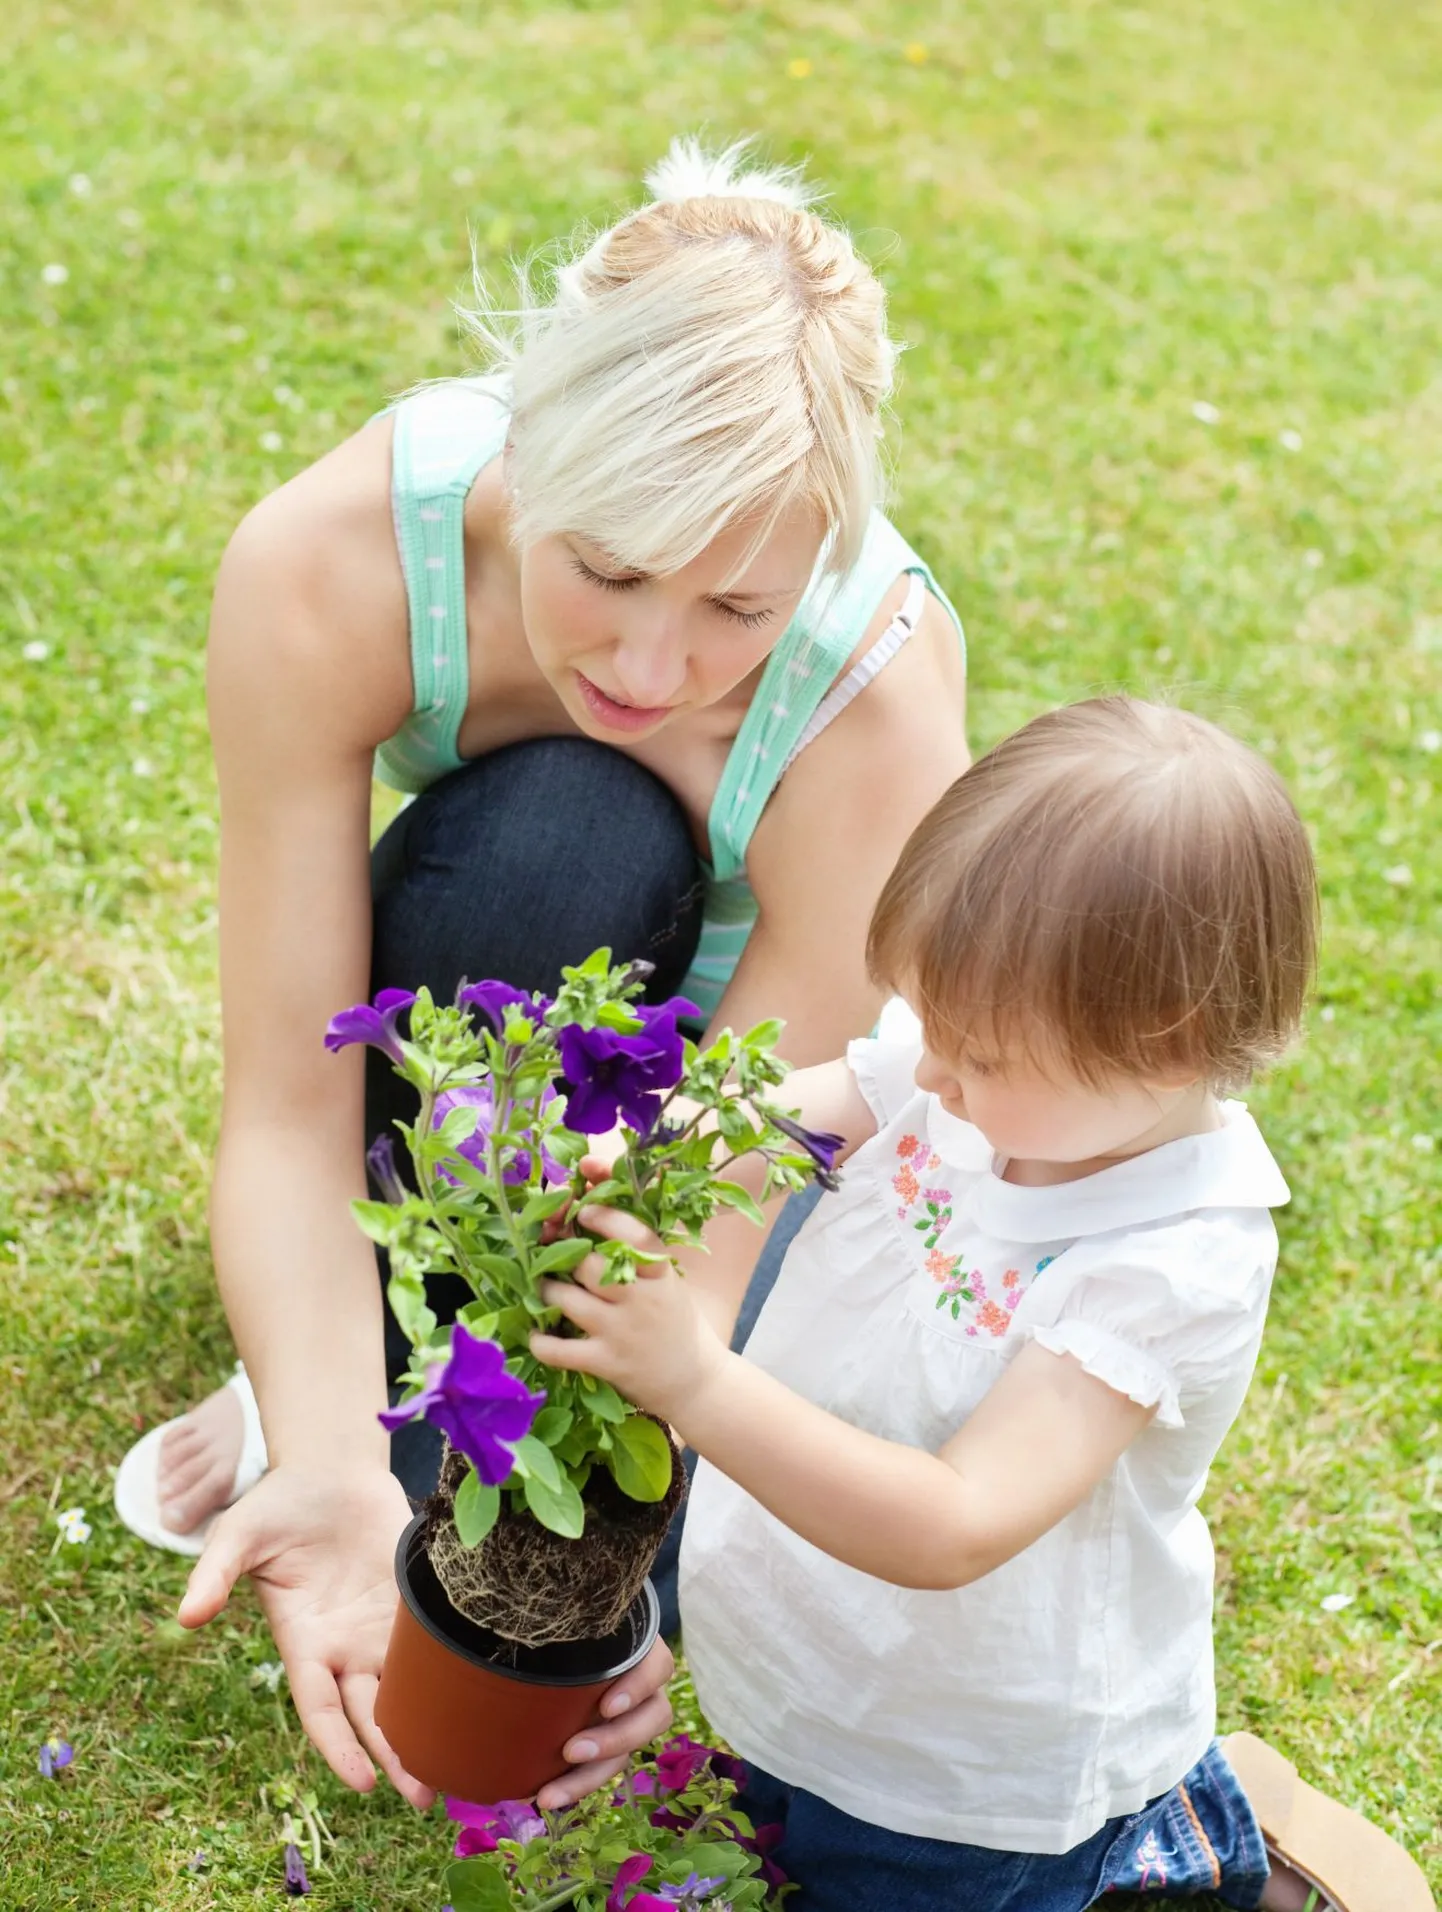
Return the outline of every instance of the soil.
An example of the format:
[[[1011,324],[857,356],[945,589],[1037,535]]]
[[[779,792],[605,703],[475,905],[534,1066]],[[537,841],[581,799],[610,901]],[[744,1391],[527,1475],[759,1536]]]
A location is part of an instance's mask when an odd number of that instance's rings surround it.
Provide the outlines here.
[[[552,1533],[529,1515],[504,1508],[492,1532],[473,1550],[462,1546],[452,1518],[453,1499],[466,1471],[465,1459],[447,1448],[436,1492],[425,1502],[425,1550],[437,1577],[455,1611],[472,1624],[530,1649],[562,1642],[605,1639],[622,1627],[643,1586],[667,1530],[685,1494],[686,1476],[679,1451],[674,1452],[672,1479],[665,1498],[655,1503],[636,1502],[621,1492],[605,1467],[596,1467],[583,1495],[587,1518],[581,1538],[573,1541]]]

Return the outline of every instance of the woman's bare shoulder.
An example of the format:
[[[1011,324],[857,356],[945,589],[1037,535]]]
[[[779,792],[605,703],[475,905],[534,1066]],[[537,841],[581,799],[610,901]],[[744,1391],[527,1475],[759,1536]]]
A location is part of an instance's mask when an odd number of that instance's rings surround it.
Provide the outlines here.
[[[264,673],[276,688],[323,700],[321,722],[332,712],[357,741],[378,742],[393,734],[410,710],[412,697],[406,592],[393,527],[390,499],[391,419],[376,419],[251,508],[230,539],[219,570],[211,619],[211,668]]]

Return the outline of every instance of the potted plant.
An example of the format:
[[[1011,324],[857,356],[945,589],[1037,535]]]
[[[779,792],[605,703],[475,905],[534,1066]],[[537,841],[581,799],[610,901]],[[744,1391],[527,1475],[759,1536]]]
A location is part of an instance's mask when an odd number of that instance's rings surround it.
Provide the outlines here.
[[[771,1912],[792,1890],[772,1855],[781,1838],[780,1826],[753,1826],[733,1802],[745,1770],[737,1759],[681,1735],[633,1764],[611,1792],[603,1788],[564,1812],[542,1813],[527,1801],[510,1799],[482,1807],[447,1798],[446,1809],[460,1827],[444,1887],[452,1912],[551,1912],[567,1905],[581,1912]]]
[[[695,1006],[677,997],[656,1006],[641,1002],[649,965],[613,966],[605,949],[566,972],[554,1001],[495,980],[462,986],[453,1005],[436,1005],[427,992],[389,990],[333,1019],[326,1044],[379,1046],[419,1097],[415,1122],[396,1124],[409,1153],[414,1185],[401,1181],[391,1137],[376,1138],[367,1158],[380,1197],[352,1204],[358,1223],[388,1253],[390,1306],[414,1350],[400,1403],[380,1416],[388,1429],[422,1416],[446,1436],[438,1489],[402,1536],[396,1561],[401,1600],[377,1699],[376,1720],[409,1771],[442,1791],[467,1799],[530,1796],[564,1767],[563,1742],[592,1719],[599,1694],[647,1653],[657,1633],[656,1599],[645,1578],[684,1491],[684,1469],[668,1430],[595,1377],[545,1368],[530,1352],[531,1334],[562,1319],[539,1295],[545,1278],[565,1278],[593,1251],[604,1257],[608,1282],[635,1279],[638,1251],[587,1235],[574,1220],[580,1196],[637,1215],[666,1245],[700,1244],[705,1224],[722,1205],[762,1219],[756,1200],[727,1171],[747,1155],[764,1162],[763,1194],[830,1174],[836,1138],[811,1136],[770,1099],[788,1068],[773,1052],[780,1025],[768,1023],[700,1050],[679,1029]],[[442,1330],[426,1300],[425,1276],[436,1271],[461,1275],[474,1296]],[[614,1129],[622,1146],[605,1178],[589,1181],[581,1162]]]

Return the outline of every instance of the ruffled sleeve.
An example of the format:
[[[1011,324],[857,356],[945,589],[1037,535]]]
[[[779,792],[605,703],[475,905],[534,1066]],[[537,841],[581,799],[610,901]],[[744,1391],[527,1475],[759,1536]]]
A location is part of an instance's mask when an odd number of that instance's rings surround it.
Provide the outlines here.
[[[921,1056],[920,1040],[895,1040],[868,1038],[853,1040],[847,1047],[847,1063],[880,1128],[885,1127],[922,1095],[915,1082],[915,1071]]]
[[[1073,1356],[1089,1373],[1142,1406],[1155,1407],[1158,1426],[1180,1429],[1193,1406],[1223,1387],[1248,1379],[1260,1341],[1276,1254],[1275,1232],[1264,1214],[1184,1217],[1167,1226],[1078,1242],[1056,1261],[1054,1281],[1038,1280],[1017,1317],[1016,1329],[1053,1353]]]

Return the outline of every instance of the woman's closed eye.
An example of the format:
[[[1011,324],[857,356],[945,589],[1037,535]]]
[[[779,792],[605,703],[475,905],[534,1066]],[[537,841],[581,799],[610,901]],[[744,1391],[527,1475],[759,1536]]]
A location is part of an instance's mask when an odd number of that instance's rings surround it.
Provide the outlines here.
[[[749,628],[757,628],[770,620],[775,612],[772,608],[747,611],[721,600],[709,599],[711,606],[728,618]]]
[[[622,591],[630,589],[646,581],[644,574],[636,573],[619,575],[603,573],[595,570],[576,554],[571,557],[572,567],[582,578],[607,590]]]

